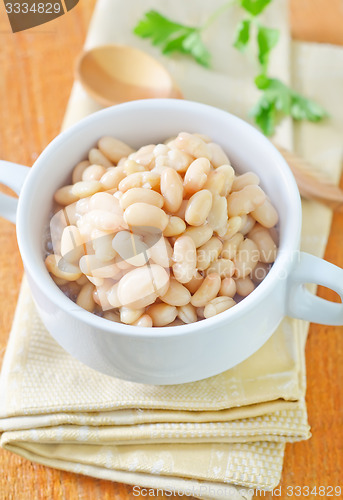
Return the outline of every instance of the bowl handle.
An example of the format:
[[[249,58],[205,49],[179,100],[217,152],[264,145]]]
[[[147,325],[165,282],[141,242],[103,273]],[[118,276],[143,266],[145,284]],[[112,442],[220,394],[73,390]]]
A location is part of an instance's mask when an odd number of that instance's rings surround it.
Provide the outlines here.
[[[287,308],[286,313],[292,317],[305,320],[316,323],[331,325],[343,325],[343,269],[340,268],[324,260],[300,251],[298,260],[289,277]],[[335,291],[340,295],[342,303],[335,303],[316,296],[309,292],[304,285],[307,283],[313,283],[327,287]]]
[[[30,168],[25,166],[5,161],[0,161],[0,183],[1,183],[9,187],[19,196],[20,192],[28,173],[30,172]],[[0,193],[0,216],[14,223],[16,222],[16,214],[18,202],[17,198]]]

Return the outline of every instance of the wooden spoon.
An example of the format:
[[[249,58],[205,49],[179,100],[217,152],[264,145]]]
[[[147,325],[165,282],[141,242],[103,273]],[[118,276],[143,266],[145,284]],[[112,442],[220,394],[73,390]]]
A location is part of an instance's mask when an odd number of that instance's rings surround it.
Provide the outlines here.
[[[81,54],[76,66],[76,76],[89,94],[102,105],[109,106],[123,102],[140,99],[153,98],[182,98],[182,94],[176,87],[168,71],[157,61],[145,52],[129,46],[119,45],[104,45],[92,49]]]
[[[305,198],[314,200],[323,203],[333,210],[338,211],[343,211],[343,190],[329,181],[327,177],[314,166],[299,156],[276,144],[274,144],[288,164],[295,178],[301,195]]]
[[[181,91],[176,86],[167,70],[157,61],[145,52],[129,46],[119,45],[107,45],[94,48],[81,54],[76,67],[76,76],[89,94],[102,105],[109,106],[123,102],[140,99],[151,98],[183,98]],[[329,182],[327,178],[302,158],[280,146],[275,145],[287,162],[295,177],[300,193],[303,197],[315,200],[325,204],[335,210],[343,210],[343,191],[335,185]]]

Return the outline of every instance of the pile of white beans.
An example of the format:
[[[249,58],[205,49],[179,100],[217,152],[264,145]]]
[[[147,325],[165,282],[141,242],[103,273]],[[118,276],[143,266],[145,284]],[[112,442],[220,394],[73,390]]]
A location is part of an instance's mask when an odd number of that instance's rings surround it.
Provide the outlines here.
[[[88,160],[80,162],[73,170],[72,183],[58,189],[55,194],[56,214],[50,222],[51,240],[45,264],[56,284],[82,308],[116,322],[145,327],[171,326],[190,323],[214,316],[232,307],[241,299],[251,293],[267,274],[277,255],[277,230],[278,214],[259,184],[259,177],[253,171],[237,176],[222,148],[206,136],[181,132],[177,137],[169,139],[163,144],[143,146],[136,151],[121,141],[112,137],[101,137],[97,146],[89,151]],[[148,229],[140,234],[135,228]],[[129,255],[128,247],[134,250]]]

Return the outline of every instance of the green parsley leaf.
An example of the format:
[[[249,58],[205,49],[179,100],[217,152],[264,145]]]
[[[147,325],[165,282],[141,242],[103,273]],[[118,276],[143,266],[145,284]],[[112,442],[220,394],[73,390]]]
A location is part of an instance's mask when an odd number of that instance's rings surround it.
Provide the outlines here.
[[[255,16],[259,15],[269,4],[272,0],[240,0],[240,3],[242,7],[252,15]]]
[[[290,89],[278,79],[273,79],[269,78],[262,74],[255,79],[255,83],[258,89],[265,90],[264,94],[269,101],[274,103],[276,110],[281,111],[286,115],[290,113],[291,105],[291,89]]]
[[[249,42],[250,36],[250,31],[251,21],[249,20],[242,20],[239,24],[237,30],[235,40],[233,46],[239,50],[239,51],[243,52],[247,46]]]
[[[275,133],[276,115],[276,111],[274,103],[269,100],[267,96],[263,95],[262,96],[255,106],[251,110],[250,115],[254,118],[255,122],[266,136],[271,136]]]
[[[269,78],[263,73],[262,73],[255,78],[255,84],[258,89],[262,90],[268,87],[270,83],[270,78]]]
[[[251,116],[253,116],[257,125],[260,127],[265,135],[270,136],[274,134],[276,125],[280,119],[284,116],[290,115],[294,120],[307,120],[313,122],[318,122],[328,115],[322,107],[312,100],[308,99],[304,97],[287,86],[277,79],[273,79],[269,78],[264,75],[259,75],[255,80],[256,87],[263,91],[261,98],[251,111]]]
[[[208,67],[210,63],[210,55],[201,38],[200,29],[183,25],[172,21],[154,10],[147,11],[144,18],[140,20],[134,29],[135,34],[143,38],[150,38],[153,45],[161,46],[163,54],[169,54],[173,52],[178,52],[192,56],[199,64]]]
[[[210,63],[211,56],[209,52],[205,46],[201,38],[199,30],[193,30],[190,34],[186,36],[182,44],[185,53],[192,55],[197,62],[205,67],[209,67]]]
[[[145,17],[140,20],[134,29],[134,33],[142,38],[151,38],[153,45],[159,45],[165,42],[169,37],[173,36],[184,28],[181,24],[175,23],[169,20],[153,9],[145,13]]]
[[[293,92],[293,97],[291,105],[291,113],[292,117],[296,120],[307,120],[313,122],[317,122],[328,116],[328,113],[319,105],[315,101],[306,98],[297,93]]]
[[[258,58],[261,65],[266,71],[266,67],[267,69],[269,59],[269,55],[272,49],[277,45],[279,38],[279,30],[274,29],[259,25],[258,28],[257,38],[258,48]]]

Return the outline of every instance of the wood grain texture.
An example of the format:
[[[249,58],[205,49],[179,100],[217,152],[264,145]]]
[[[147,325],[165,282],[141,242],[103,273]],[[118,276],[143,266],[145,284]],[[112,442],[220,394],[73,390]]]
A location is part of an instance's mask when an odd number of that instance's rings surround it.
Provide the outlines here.
[[[338,44],[343,44],[343,0],[290,0],[290,14],[293,37],[299,40]]]
[[[95,0],[82,0],[70,13],[44,26],[13,35],[10,30],[3,3],[0,3],[0,90],[2,98],[0,104],[0,154],[2,159],[30,165],[44,148],[59,131],[73,79],[73,67],[75,59],[82,47]],[[306,349],[308,384],[307,399],[309,418],[313,435],[310,441],[287,445],[282,484],[284,491],[287,486],[334,486],[339,485],[343,453],[342,396],[340,386],[343,376],[343,328],[312,325]],[[0,500],[100,500],[133,499],[132,487],[51,469],[30,462],[0,449]],[[291,0],[291,16],[294,36],[299,39],[343,44],[343,2],[339,0]],[[22,266],[16,242],[14,226],[0,218],[0,338],[0,356],[2,360],[13,317],[22,274]],[[325,258],[343,268],[343,214],[334,215],[332,229]],[[319,295],[333,300],[333,293],[320,288]],[[273,498],[268,494],[263,498]]]

